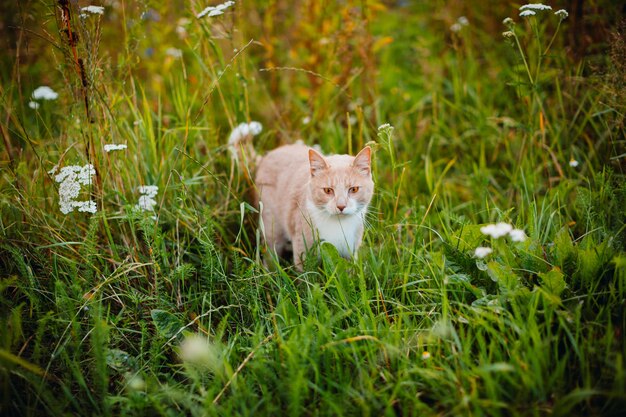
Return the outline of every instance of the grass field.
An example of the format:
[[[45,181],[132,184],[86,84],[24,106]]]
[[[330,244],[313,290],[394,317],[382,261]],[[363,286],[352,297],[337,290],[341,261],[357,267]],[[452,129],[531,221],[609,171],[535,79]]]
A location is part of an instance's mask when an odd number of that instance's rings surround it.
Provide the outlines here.
[[[552,10],[521,9],[523,3],[467,1],[277,0],[237,1],[209,10],[210,1],[98,1],[104,9],[86,8],[88,1],[24,1],[3,5],[0,102],[2,142],[0,168],[0,415],[259,416],[598,416],[623,415],[626,409],[626,138],[626,47],[622,5],[612,1],[551,2]],[[358,261],[343,260],[332,246],[323,245],[321,259],[309,258],[301,274],[287,262],[265,268],[266,251],[251,202],[252,176],[247,166],[234,164],[226,144],[232,129],[252,120],[264,126],[253,142],[260,153],[299,139],[328,153],[353,153],[371,144],[376,191]],[[486,224],[506,223],[519,232],[496,238],[484,233]]]

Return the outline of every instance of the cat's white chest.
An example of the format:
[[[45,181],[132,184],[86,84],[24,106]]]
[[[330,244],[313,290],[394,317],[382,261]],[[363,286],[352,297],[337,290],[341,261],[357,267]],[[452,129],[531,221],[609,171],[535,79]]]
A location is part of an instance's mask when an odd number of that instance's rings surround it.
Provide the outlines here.
[[[340,255],[347,258],[352,257],[355,251],[355,247],[363,226],[362,213],[344,216],[332,216],[323,218],[313,217],[312,221],[317,233],[317,238],[321,241],[330,243],[337,248]]]

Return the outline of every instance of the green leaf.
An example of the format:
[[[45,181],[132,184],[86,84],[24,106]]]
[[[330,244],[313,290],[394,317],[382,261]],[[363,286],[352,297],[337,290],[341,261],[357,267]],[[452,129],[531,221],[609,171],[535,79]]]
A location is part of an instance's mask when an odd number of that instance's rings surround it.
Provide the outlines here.
[[[471,251],[473,252],[475,248],[481,245],[485,238],[485,235],[479,229],[484,225],[464,225],[462,229],[458,233],[453,236],[451,240],[451,245],[461,251]]]
[[[554,267],[553,269],[545,273],[539,273],[538,275],[541,280],[541,287],[547,292],[553,295],[560,296],[560,295],[566,287],[566,283],[564,279],[564,275],[558,267]]]
[[[114,369],[118,371],[128,371],[134,368],[134,358],[130,356],[127,352],[119,349],[107,349],[106,360],[107,365]]]
[[[500,291],[505,294],[512,292],[518,289],[521,285],[520,277],[514,273],[511,267],[507,265],[503,265],[495,261],[490,261],[487,265],[487,273],[492,280],[498,284]]]
[[[153,309],[151,312],[151,316],[152,318],[158,333],[165,338],[169,339],[175,336],[182,327],[184,327],[184,323],[175,315],[166,311],[157,309]]]

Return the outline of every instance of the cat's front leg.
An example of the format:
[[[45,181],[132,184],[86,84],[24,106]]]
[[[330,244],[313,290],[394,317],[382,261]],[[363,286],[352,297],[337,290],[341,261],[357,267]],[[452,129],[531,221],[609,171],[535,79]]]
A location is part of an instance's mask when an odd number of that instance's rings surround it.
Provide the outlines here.
[[[296,229],[294,235],[292,238],[292,245],[294,261],[294,265],[298,271],[303,271],[303,263],[308,251],[314,246],[314,234],[309,223],[302,219],[296,223]]]

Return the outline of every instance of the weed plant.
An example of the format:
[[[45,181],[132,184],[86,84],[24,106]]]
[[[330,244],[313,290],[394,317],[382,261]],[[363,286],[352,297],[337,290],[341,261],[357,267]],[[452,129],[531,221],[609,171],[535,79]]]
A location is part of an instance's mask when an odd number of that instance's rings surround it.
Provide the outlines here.
[[[480,2],[409,2],[276,0],[227,2],[213,10],[206,2],[102,1],[103,10],[78,1],[22,1],[6,6],[0,89],[2,152],[0,191],[0,415],[195,416],[229,415],[500,416],[621,415],[626,408],[625,335],[626,327],[626,202],[624,118],[624,25],[614,20],[620,6],[608,1],[585,2],[585,10],[531,10],[535,15],[520,16],[519,4],[505,2],[488,8]],[[309,259],[302,274],[285,262],[268,268],[256,208],[251,206],[252,172],[232,160],[226,144],[231,130],[253,120],[264,126],[253,142],[260,152],[300,139],[329,153],[353,153],[366,144],[373,146],[376,194],[368,215],[366,237],[357,260],[347,261],[323,244],[320,259]],[[485,225],[501,223],[519,231],[500,238],[487,235]],[[571,40],[578,30],[596,41],[582,53]]]

